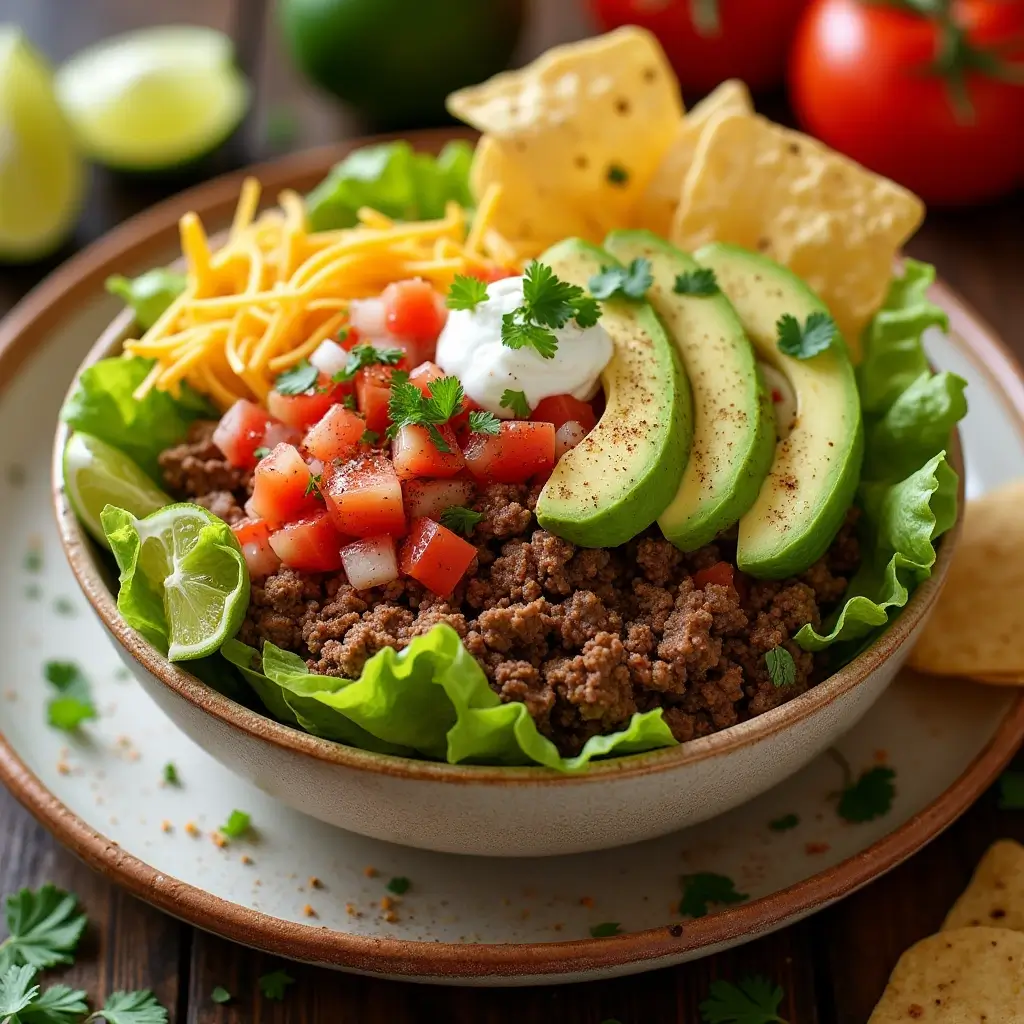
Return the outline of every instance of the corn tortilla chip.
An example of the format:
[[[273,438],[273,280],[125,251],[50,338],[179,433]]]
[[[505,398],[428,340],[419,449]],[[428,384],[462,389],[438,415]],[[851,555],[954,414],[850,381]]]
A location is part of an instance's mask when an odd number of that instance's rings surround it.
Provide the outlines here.
[[[756,115],[735,114],[717,119],[702,136],[683,187],[681,202],[672,229],[672,241],[687,251],[712,241],[731,242],[761,252],[792,269],[823,298],[855,355],[861,330],[882,303],[890,283],[894,255],[920,223],[925,209],[919,199],[907,190],[871,172],[806,135],[782,127]]]
[[[1010,677],[1019,679],[1024,673],[1024,645],[1021,641],[1024,613],[1024,481],[1018,481],[967,503],[961,536],[946,581],[945,587],[909,659],[911,666],[924,672],[980,678]]]
[[[590,209],[600,218],[602,231],[628,222],[628,215],[645,189],[677,131],[682,112],[678,83],[656,38],[645,30],[628,26],[602,36],[554,48],[523,69],[502,73],[479,85],[457,91],[448,97],[449,112],[500,142],[530,182],[548,182],[552,190],[567,197],[580,210]]]
[[[697,104],[682,118],[673,141],[641,198],[634,216],[636,226],[649,229],[664,237],[669,235],[673,218],[678,207],[683,183],[693,160],[701,134],[715,120],[733,113],[752,114],[754,110],[748,89],[741,80],[732,79],[724,82]]]
[[[991,1024],[1024,1024],[1024,934],[990,927],[973,927],[941,932],[918,942],[900,957],[882,997],[867,1024],[972,1024],[983,1022]]]
[[[949,912],[942,926],[943,930],[983,926],[1024,932],[1024,845],[1009,839],[998,841],[991,846],[980,861],[968,886]]]

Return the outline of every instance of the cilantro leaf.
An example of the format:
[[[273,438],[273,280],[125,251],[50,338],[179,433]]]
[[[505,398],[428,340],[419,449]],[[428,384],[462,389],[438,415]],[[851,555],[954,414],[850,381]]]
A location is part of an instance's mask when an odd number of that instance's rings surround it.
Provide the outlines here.
[[[837,809],[840,816],[851,823],[861,823],[873,820],[886,814],[891,808],[895,793],[894,779],[896,774],[894,768],[879,765],[862,772],[858,779],[843,788]]]
[[[115,991],[108,996],[102,1009],[93,1012],[83,1024],[101,1020],[111,1024],[166,1024],[168,1018],[167,1011],[157,1000],[151,991],[147,990],[137,991]]]
[[[363,433],[360,438],[360,443],[372,446],[377,444],[380,440],[380,436],[379,432],[367,429]]]
[[[275,380],[274,387],[279,394],[289,396],[297,395],[312,391],[317,384],[319,372],[307,359],[303,359],[299,363],[280,374]]]
[[[176,766],[173,762],[167,762],[163,769],[163,778],[166,784],[171,785],[180,785],[180,780]]]
[[[702,268],[676,275],[672,291],[678,294],[698,296],[708,296],[719,293],[719,289],[714,272],[711,268]]]
[[[83,722],[97,717],[88,681],[74,662],[48,661],[43,668],[46,679],[58,690],[58,695],[49,700],[47,706],[48,721],[51,726],[69,732],[78,728]]]
[[[38,969],[73,963],[72,954],[77,946],[87,921],[85,913],[77,913],[77,898],[48,883],[35,891],[24,889],[6,898],[6,921],[10,935],[0,943],[0,975],[14,965],[27,964]]]
[[[446,304],[449,309],[471,311],[475,310],[476,306],[487,299],[487,286],[485,282],[476,277],[465,275],[455,275],[454,279],[446,298]]]
[[[501,339],[504,345],[514,350],[529,347],[534,349],[542,358],[549,359],[553,358],[557,350],[558,342],[556,336],[544,327],[531,323],[522,321],[523,309],[502,315]]]
[[[210,998],[214,1003],[221,1004],[225,1004],[231,1001],[232,997],[231,993],[225,988],[221,986],[216,986],[211,992]]]
[[[831,316],[823,312],[817,311],[810,314],[802,328],[795,317],[787,313],[782,315],[777,322],[776,327],[778,338],[777,344],[780,351],[799,360],[808,359],[827,350],[836,336],[837,328]]]
[[[631,261],[627,267],[616,266],[602,267],[600,273],[591,276],[588,283],[589,292],[598,299],[608,299],[619,293],[622,297],[641,300],[654,281],[649,260],[641,256]]]
[[[1006,770],[999,778],[1000,793],[998,803],[999,809],[1014,810],[1024,810],[1024,771]]]
[[[532,412],[527,401],[526,394],[522,391],[516,391],[509,389],[505,389],[502,394],[499,403],[502,408],[507,408],[517,417],[523,419],[528,419]]]
[[[794,813],[789,813],[769,822],[768,826],[772,831],[781,832],[791,830],[799,825],[800,819],[798,815]]]
[[[725,905],[743,902],[749,898],[748,894],[737,892],[733,880],[727,876],[711,872],[701,872],[682,876],[683,896],[679,906],[679,911],[682,915],[697,918],[706,916],[711,904]]]
[[[319,488],[322,478],[322,473],[311,473],[304,491],[304,497],[308,497],[311,495],[317,495],[319,498]]]
[[[719,978],[712,982],[709,988],[709,997],[698,1006],[702,1020],[707,1024],[787,1024],[777,1013],[784,995],[783,989],[760,976],[742,978],[737,985]]]
[[[388,891],[396,895],[403,895],[409,890],[411,883],[409,879],[405,877],[398,876],[393,878],[387,883],[386,887]]]
[[[608,166],[606,173],[606,179],[610,184],[618,186],[623,186],[629,181],[629,172],[619,164],[613,163]]]
[[[441,514],[439,520],[440,524],[454,532],[469,536],[477,524],[484,518],[483,514],[462,506],[452,506],[445,509]]]
[[[618,922],[606,922],[589,927],[590,935],[595,938],[609,937],[622,934],[620,926]]]
[[[348,354],[348,358],[345,367],[333,374],[331,380],[335,383],[341,383],[351,381],[361,369],[375,365],[395,366],[406,356],[404,350],[396,348],[379,348],[370,344],[361,344],[353,347]]]
[[[357,408],[356,397],[352,394],[348,394],[343,397],[342,402],[343,407],[351,411],[355,411]]]
[[[238,838],[248,832],[251,826],[251,818],[249,814],[236,809],[232,811],[224,825],[222,825],[218,831],[223,835],[229,838]]]
[[[294,983],[294,979],[283,970],[278,970],[262,976],[258,979],[261,992],[266,999],[277,1001],[283,1000],[287,988]]]
[[[441,377],[430,382],[426,396],[414,385],[405,380],[396,380],[397,374],[392,378],[389,400],[389,417],[392,421],[386,435],[392,439],[403,426],[418,425],[426,427],[437,450],[442,453],[451,453],[451,447],[437,428],[445,423],[461,409],[464,393],[458,378],[451,376]]]
[[[261,446],[254,449],[253,453],[254,457],[260,460],[271,454],[271,449],[266,446]]]
[[[464,396],[464,392],[460,381],[454,376],[446,376],[433,380],[428,386],[429,397],[427,401],[427,406],[430,417],[430,421],[438,424],[446,422],[460,410]]]
[[[796,673],[796,667],[793,657],[787,649],[780,645],[766,652],[765,659],[769,675],[774,686],[780,688],[791,686],[795,683]]]
[[[0,1021],[15,1018],[31,1004],[39,992],[39,986],[33,983],[37,972],[35,967],[27,965],[11,967],[0,976]]]
[[[469,413],[468,421],[470,432],[494,436],[499,435],[501,422],[494,414],[484,410],[475,410]]]
[[[59,983],[44,990],[33,1000],[30,1006],[19,1013],[16,1019],[22,1024],[76,1024],[88,1010],[85,991],[76,990]]]

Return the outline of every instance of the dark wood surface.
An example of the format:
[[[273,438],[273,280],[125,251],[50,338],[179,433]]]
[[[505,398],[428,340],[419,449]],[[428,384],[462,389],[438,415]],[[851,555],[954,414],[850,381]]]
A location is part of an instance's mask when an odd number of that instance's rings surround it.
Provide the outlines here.
[[[758,973],[770,977],[786,989],[781,1014],[792,1024],[864,1024],[901,950],[935,930],[987,845],[1000,836],[1024,839],[1024,814],[997,810],[994,793],[987,793],[962,819],[910,861],[823,913],[758,942],[683,967],[608,982],[527,990],[444,989],[373,980],[297,966],[288,968],[298,980],[283,1003],[261,1001],[256,978],[274,966],[272,959],[187,927],[119,891],[68,854],[6,793],[0,789],[0,894],[49,881],[79,893],[92,922],[77,963],[62,978],[97,997],[116,988],[151,987],[169,1008],[171,1021],[193,1024],[275,1022],[322,1024],[550,1024],[692,1024],[711,979]],[[81,46],[118,30],[160,21],[201,22],[227,29],[248,40],[246,62],[257,78],[258,107],[238,142],[219,156],[210,170],[273,154],[266,126],[283,112],[296,128],[290,147],[337,139],[360,129],[356,120],[302,86],[277,49],[273,32],[253,32],[252,20],[264,5],[252,0],[204,0],[0,0],[0,22],[18,22],[53,60],[59,61]],[[997,330],[1018,355],[1024,357],[1024,196],[975,210],[931,212],[909,253],[937,264],[941,273]],[[130,180],[95,171],[87,211],[72,245],[42,266],[0,269],[0,315],[63,258],[119,221],[191,181]],[[574,0],[538,0],[519,56],[526,59],[552,43],[582,36],[591,29]],[[220,984],[237,996],[228,1007],[214,1005],[209,993]]]

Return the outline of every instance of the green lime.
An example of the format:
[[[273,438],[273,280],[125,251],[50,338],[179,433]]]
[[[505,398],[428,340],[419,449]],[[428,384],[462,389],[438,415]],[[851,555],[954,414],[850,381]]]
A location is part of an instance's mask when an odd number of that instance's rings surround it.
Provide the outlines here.
[[[249,106],[250,92],[246,79],[234,65],[231,40],[221,32],[196,26],[164,26],[139,30],[105,40],[80,52],[59,69],[56,78],[57,94],[85,151],[97,161],[121,169],[137,171],[162,170],[189,162],[215,148],[237,127]]]
[[[172,499],[157,487],[149,477],[133,460],[118,449],[91,435],[75,432],[69,439],[64,449],[63,470],[66,494],[78,518],[90,533],[105,546],[109,546],[100,521],[101,510],[109,504],[118,506],[139,517],[144,517],[171,503]]]
[[[104,529],[121,571],[121,587],[117,604],[128,623],[151,638],[160,633],[167,637],[168,658],[173,661],[197,659],[214,652],[239,629],[249,604],[250,582],[242,550],[230,526],[199,505],[181,503],[169,505],[142,519],[109,504],[100,515]]]
[[[85,181],[84,164],[77,152],[72,132],[55,98],[50,68],[16,27],[0,26],[0,261],[22,261],[43,257],[58,247],[73,228],[81,206]]]
[[[279,0],[278,12],[285,39],[296,65],[317,84],[384,124],[402,127],[443,120],[445,95],[460,87],[479,82],[507,66],[525,19],[525,0],[352,0]]]

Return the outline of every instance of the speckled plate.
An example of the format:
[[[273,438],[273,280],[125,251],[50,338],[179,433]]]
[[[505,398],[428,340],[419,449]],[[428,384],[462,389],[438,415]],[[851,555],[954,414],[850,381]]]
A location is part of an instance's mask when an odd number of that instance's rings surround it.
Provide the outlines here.
[[[1024,730],[1024,701],[1016,691],[904,676],[840,744],[841,757],[825,756],[765,796],[705,825],[642,845],[573,857],[510,861],[463,858],[401,848],[339,831],[295,812],[235,777],[180,733],[125,674],[109,641],[79,592],[58,546],[49,500],[49,451],[57,409],[77,363],[118,308],[102,291],[102,279],[113,270],[131,273],[171,256],[176,216],[191,206],[216,223],[229,208],[238,182],[212,182],[129,223],[61,269],[0,326],[0,537],[0,779],[57,837],[100,871],[148,901],[209,931],[290,957],[385,976],[458,984],[519,984],[590,979],[640,971],[708,954],[790,923],[836,900],[908,857],[959,815],[999,772]],[[962,429],[971,495],[1024,473],[1024,380],[995,337],[944,288],[935,295],[951,314],[953,335],[929,339],[933,361],[969,378],[971,411]],[[75,660],[90,679],[100,717],[72,738],[47,726],[44,667],[49,660]],[[896,797],[888,812],[868,823],[850,824],[837,814],[835,794],[843,783],[842,758],[856,773],[884,762],[895,769]],[[680,875],[707,870],[729,875],[747,899],[695,921],[679,917]],[[265,182],[306,187],[337,157],[337,150],[290,159],[260,172]],[[251,814],[253,836],[218,846],[212,835],[235,807]],[[590,928],[617,921],[623,935],[591,939]],[[386,885],[393,878],[409,879],[408,891],[392,897]],[[768,823],[793,814],[797,827],[773,832]],[[162,781],[166,762],[177,766],[179,786]]]

